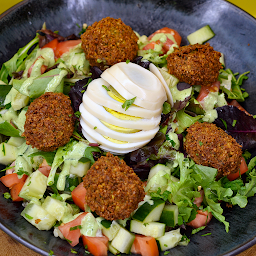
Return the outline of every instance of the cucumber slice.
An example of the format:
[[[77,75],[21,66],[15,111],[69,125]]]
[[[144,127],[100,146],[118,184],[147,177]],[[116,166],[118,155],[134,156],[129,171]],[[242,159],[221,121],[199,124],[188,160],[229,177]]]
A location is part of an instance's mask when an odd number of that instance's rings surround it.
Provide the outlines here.
[[[58,221],[62,220],[63,217],[65,213],[72,213],[72,208],[67,206],[68,205],[64,202],[60,202],[62,201],[53,198],[49,196],[47,196],[42,205],[43,208],[49,213],[55,217]]]
[[[110,241],[108,244],[108,248],[109,252],[110,252],[115,255],[120,254],[120,251],[119,251],[111,245]]]
[[[79,177],[83,177],[87,172],[90,168],[90,161],[89,161],[85,163],[79,162],[78,161],[77,166],[75,166],[71,164],[69,173],[72,174],[77,175]]]
[[[181,241],[182,237],[182,235],[180,233],[180,229],[176,229],[178,230],[173,230],[169,232],[166,232],[165,235],[156,239],[158,245],[160,250],[163,251],[170,249],[176,246]]]
[[[209,25],[207,25],[188,35],[187,38],[190,44],[192,45],[198,43],[198,44],[202,44],[208,40],[215,36],[215,34],[212,30]]]
[[[157,222],[143,223],[139,221],[135,220],[131,220],[130,225],[130,231],[136,233],[141,234],[146,236],[150,236],[156,238],[163,236],[165,233],[165,224]]]
[[[120,226],[117,222],[113,221],[110,225],[111,226],[105,227],[107,226],[105,222],[103,222],[106,220],[101,221],[102,228],[102,232],[107,238],[108,236],[109,241],[112,241],[117,234],[120,228]]]
[[[178,214],[179,216],[178,206],[176,205],[165,205],[164,209],[163,210],[160,218],[160,222],[164,223],[168,226],[171,227],[175,227],[178,223]]]
[[[14,146],[8,144],[4,142],[0,144],[0,164],[6,165],[10,164],[16,159],[17,155],[17,148]]]
[[[132,218],[136,220],[140,221],[144,223],[148,223],[154,221],[159,221],[162,211],[164,207],[165,203],[163,200],[159,199],[157,200],[152,200],[144,202],[145,203],[141,205],[135,213]]]
[[[120,228],[117,234],[113,240],[112,240],[111,244],[114,248],[122,253],[126,253],[127,254],[129,253],[135,238],[135,235],[131,233],[125,229],[121,227]]]
[[[56,218],[54,217],[50,214],[41,206],[34,203],[29,203],[24,209],[21,213],[21,217],[22,216],[29,222],[33,225],[40,230],[49,230],[52,228],[56,221]]]
[[[7,143],[7,144],[17,147],[21,146],[25,141],[26,140],[22,137],[10,137]]]
[[[158,164],[156,165],[150,169],[150,171],[148,177],[148,181],[158,172],[161,170],[164,170],[170,172],[170,168],[162,164]]]
[[[27,179],[19,194],[20,197],[26,199],[26,200],[30,200],[33,198],[41,199],[43,196],[46,190],[47,186],[47,177],[44,175],[38,170],[34,172],[27,178]]]

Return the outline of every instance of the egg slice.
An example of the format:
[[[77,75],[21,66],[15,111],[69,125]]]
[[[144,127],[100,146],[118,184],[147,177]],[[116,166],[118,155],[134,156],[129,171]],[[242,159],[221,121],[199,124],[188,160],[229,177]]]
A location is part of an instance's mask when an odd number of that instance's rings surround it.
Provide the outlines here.
[[[119,98],[120,101],[118,101],[113,98],[109,95],[109,91],[103,86],[105,86],[111,90],[111,88],[110,84],[103,79],[99,78],[92,81],[88,86],[86,92],[87,93],[83,95],[86,95],[97,104],[101,105],[127,115],[136,116],[144,118],[149,118],[153,117],[158,116],[161,114],[162,110],[162,106],[161,106],[155,110],[151,110],[140,107],[134,106],[130,106],[126,111],[123,107],[122,109],[123,102],[124,104],[125,98],[122,103],[120,98],[121,97],[117,95],[115,98]],[[114,94],[116,93],[112,91],[113,95]]]
[[[149,68],[152,73],[157,77],[158,77],[158,78],[164,87],[166,92],[167,97],[167,101],[172,107],[173,105],[173,98],[169,88],[166,82],[158,68],[152,63],[150,63]]]
[[[116,117],[111,114],[107,111],[106,112],[105,108],[97,104],[90,99],[86,94],[83,97],[83,104],[80,105],[80,110],[82,116],[83,114],[83,110],[85,109],[90,113],[99,119],[111,124],[122,127],[127,128],[137,129],[144,130],[148,130],[156,128],[159,124],[161,119],[161,116],[155,117],[153,117],[150,119],[126,120],[123,120]]]
[[[154,101],[154,102],[142,99],[134,91],[134,94],[130,93],[114,76],[109,73],[109,69],[106,69],[101,75],[102,78],[114,87],[117,92],[124,98],[127,100],[131,99],[135,97],[134,105],[136,105],[146,109],[151,110],[161,109],[163,104],[165,100]]]
[[[104,136],[106,136],[112,139],[129,142],[138,142],[142,141],[149,140],[153,137],[154,137],[158,130],[158,126],[157,128],[146,131],[140,131],[133,133],[122,133],[122,127],[119,127],[120,131],[116,131],[115,127],[112,127],[112,129],[109,128],[104,125],[99,119],[95,117],[87,111],[88,110],[82,109],[83,113],[82,118],[85,123],[92,129]]]
[[[113,66],[108,69],[108,72],[118,80],[123,86],[127,91],[141,99],[153,102],[162,101],[164,102],[167,99],[165,90],[163,86],[157,77],[153,73],[146,69],[136,64],[129,62],[128,64],[125,62],[120,62]]]

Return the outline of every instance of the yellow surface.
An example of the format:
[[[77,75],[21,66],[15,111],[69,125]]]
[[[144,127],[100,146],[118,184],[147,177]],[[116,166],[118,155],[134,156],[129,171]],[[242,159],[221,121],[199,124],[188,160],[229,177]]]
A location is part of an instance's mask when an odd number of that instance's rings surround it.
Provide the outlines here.
[[[256,0],[230,0],[228,1],[236,5],[250,14],[256,18]],[[1,13],[7,10],[14,5],[22,1],[20,0],[0,0],[0,13]]]

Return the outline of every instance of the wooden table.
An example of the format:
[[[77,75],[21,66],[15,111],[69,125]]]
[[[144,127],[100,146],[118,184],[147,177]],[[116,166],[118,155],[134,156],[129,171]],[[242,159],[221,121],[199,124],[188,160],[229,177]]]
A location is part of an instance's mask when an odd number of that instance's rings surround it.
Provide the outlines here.
[[[19,243],[0,230],[0,239],[1,243],[0,250],[0,256],[39,256],[39,254],[38,254]],[[235,4],[238,6],[248,12],[255,17],[256,17],[256,0],[230,0],[228,1]],[[22,1],[20,0],[0,0],[1,1],[0,6],[0,13],[4,12],[6,10],[12,6]],[[242,253],[237,256],[256,256],[256,245],[253,246]]]

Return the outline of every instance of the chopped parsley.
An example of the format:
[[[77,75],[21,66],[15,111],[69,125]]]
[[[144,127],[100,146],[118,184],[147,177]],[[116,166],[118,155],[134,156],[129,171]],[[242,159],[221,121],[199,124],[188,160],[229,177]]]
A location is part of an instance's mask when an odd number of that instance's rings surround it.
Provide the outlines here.
[[[77,250],[76,252],[72,247],[71,249],[71,253],[76,254],[77,254]]]
[[[34,219],[33,218],[33,217],[25,213],[25,217],[30,220]]]
[[[55,253],[51,250],[49,252],[49,255],[51,256]]]
[[[77,111],[74,113],[77,118],[80,118],[81,114],[81,112],[79,111]]]
[[[133,104],[136,98],[135,96],[134,98],[133,98],[129,100],[127,100],[123,103],[122,108],[126,110],[125,111]]]
[[[10,199],[11,197],[10,193],[8,192],[6,192],[3,194],[5,199]]]
[[[66,242],[67,240],[69,244],[70,243],[71,245],[72,241],[66,238]]]
[[[111,91],[110,90],[107,86],[103,85],[101,86],[106,89],[107,91]]]
[[[82,228],[81,225],[76,225],[78,226],[70,227],[70,231],[77,230],[77,229],[81,229]]]
[[[130,61],[128,58],[126,61],[126,63],[127,65]]]
[[[5,146],[3,142],[2,147],[2,151],[5,156],[6,151],[5,153]]]
[[[203,144],[203,142],[201,141],[199,141],[199,145],[202,146]]]
[[[74,186],[72,186],[69,188],[71,192],[77,187]]]
[[[225,127],[226,131],[227,129],[227,125],[226,121],[220,118],[220,119],[223,123]]]
[[[172,138],[171,140],[168,134],[164,135],[166,136],[166,140],[170,142],[173,148],[176,144],[174,140],[173,142]]]
[[[87,87],[92,80],[92,78],[89,78],[87,83],[83,86],[83,88]]]
[[[237,122],[237,120],[233,120],[232,124],[233,128],[236,124]]]
[[[211,233],[207,233],[202,235],[200,236],[206,236],[211,235]]]
[[[150,224],[148,223],[144,223],[143,225],[146,227],[146,226]]]
[[[24,174],[28,175],[30,174],[26,171],[24,171],[23,167],[22,167],[18,169],[17,174],[18,175],[20,176]]]
[[[97,129],[97,125],[96,127],[95,125],[94,130]]]
[[[169,251],[165,251],[164,254],[165,255],[169,254],[170,252]]]

